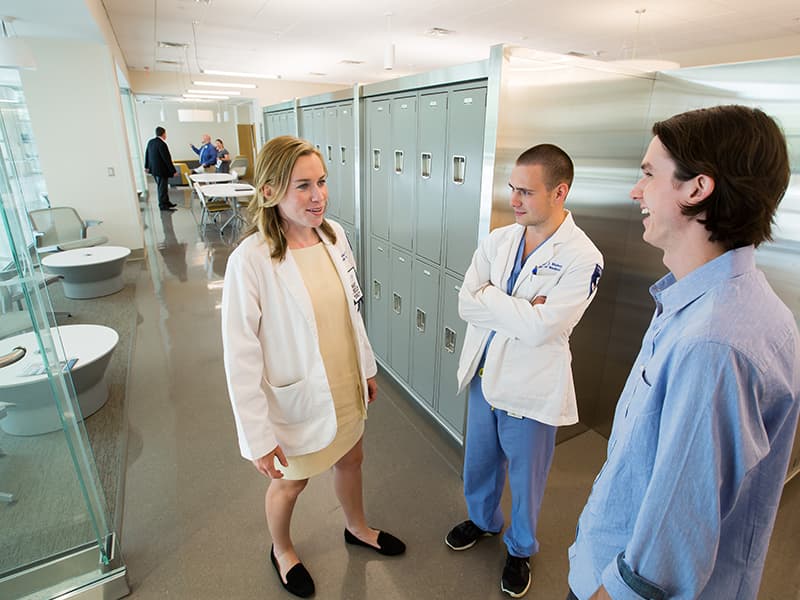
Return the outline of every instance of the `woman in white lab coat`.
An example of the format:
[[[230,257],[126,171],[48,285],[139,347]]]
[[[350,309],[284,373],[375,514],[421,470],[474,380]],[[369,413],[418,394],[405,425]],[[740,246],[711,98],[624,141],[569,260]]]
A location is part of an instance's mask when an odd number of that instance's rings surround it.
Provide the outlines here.
[[[293,507],[309,478],[333,467],[334,488],[346,518],[344,536],[347,543],[364,546],[387,556],[404,553],[405,544],[390,534],[369,527],[365,519],[362,496],[362,438],[367,405],[375,399],[377,368],[359,311],[362,294],[357,281],[352,253],[341,226],[324,218],[328,196],[325,165],[318,150],[306,141],[283,135],[268,142],[259,153],[253,178],[257,193],[251,204],[252,226],[228,260],[223,293],[222,324],[225,368],[241,451],[270,482],[266,495],[266,516],[273,543],[269,557],[285,589],[303,598],[315,593],[313,580],[299,559],[289,534]]]

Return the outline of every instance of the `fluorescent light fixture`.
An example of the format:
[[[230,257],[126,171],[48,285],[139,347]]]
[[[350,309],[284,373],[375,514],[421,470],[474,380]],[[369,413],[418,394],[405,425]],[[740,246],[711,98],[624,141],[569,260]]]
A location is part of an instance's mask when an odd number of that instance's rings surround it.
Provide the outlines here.
[[[192,81],[193,85],[211,86],[218,87],[225,87],[245,89],[253,89],[257,87],[255,84],[235,83],[220,82],[208,81]]]
[[[229,96],[220,96],[200,94],[190,94],[186,94],[182,94],[184,98],[201,99],[226,100],[230,98]]]
[[[277,75],[273,74],[268,74],[245,72],[224,71],[204,69],[203,74],[224,76],[243,77],[261,78],[270,79],[278,79]]]
[[[241,95],[241,91],[225,90],[215,90],[193,89],[188,89],[186,93],[195,94],[223,95],[231,96],[232,95],[236,96]]]

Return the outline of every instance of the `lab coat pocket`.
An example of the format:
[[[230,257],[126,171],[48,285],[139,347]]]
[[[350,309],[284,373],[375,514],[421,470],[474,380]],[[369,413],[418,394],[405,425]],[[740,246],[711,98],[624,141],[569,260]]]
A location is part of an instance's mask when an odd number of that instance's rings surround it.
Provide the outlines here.
[[[296,424],[307,420],[312,415],[312,404],[308,395],[308,384],[306,379],[302,379],[288,385],[282,386],[274,386],[265,380],[268,399],[270,421],[276,424]]]

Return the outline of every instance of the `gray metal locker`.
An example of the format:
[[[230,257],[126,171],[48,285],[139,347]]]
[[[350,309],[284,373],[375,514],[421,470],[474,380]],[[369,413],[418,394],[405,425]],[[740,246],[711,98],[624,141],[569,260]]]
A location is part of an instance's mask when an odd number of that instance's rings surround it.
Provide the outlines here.
[[[355,198],[355,173],[354,136],[353,103],[337,106],[338,140],[338,147],[335,153],[335,158],[338,162],[339,172],[339,191],[340,195],[339,216],[343,222],[355,225],[356,221]]]
[[[313,110],[314,134],[313,143],[324,155],[325,125],[325,109],[321,107],[315,107]]]
[[[388,239],[389,235],[389,200],[390,196],[389,179],[391,165],[390,154],[390,109],[389,100],[371,100],[368,105],[367,126],[369,140],[366,159],[366,164],[369,171],[369,183],[368,198],[370,221],[370,230],[373,235]]]
[[[448,269],[461,274],[465,273],[477,245],[485,115],[486,88],[451,91],[448,104],[448,116],[447,173],[445,183],[445,264]]]
[[[335,150],[338,145],[338,133],[337,110],[335,106],[329,106],[324,109],[324,136],[322,139],[322,146],[320,150],[328,170],[328,180],[327,178],[329,197],[327,214],[339,221],[341,197],[340,182],[341,176]]]
[[[391,295],[389,246],[387,242],[373,237],[370,241],[370,268],[369,285],[365,291],[367,295],[369,337],[374,353],[387,362],[389,358],[388,348],[389,328],[388,314]]]
[[[388,300],[389,306],[389,362],[392,368],[405,382],[409,380],[410,333],[412,306],[412,262],[411,255],[393,248],[390,253],[391,259],[391,296]]]
[[[434,407],[436,380],[436,366],[440,277],[439,270],[419,260],[415,260],[413,267],[413,296],[411,334],[411,362],[410,383],[412,387],[430,407]]]
[[[419,101],[419,128],[416,158],[417,167],[416,182],[416,241],[415,248],[416,254],[441,265],[442,228],[444,201],[444,186],[447,120],[447,92],[442,92],[437,94],[421,95]]]
[[[286,123],[283,132],[284,135],[290,135],[295,136],[297,135],[296,120],[296,115],[294,109],[286,115]]]
[[[314,127],[314,117],[313,108],[303,108],[300,114],[299,133],[299,137],[308,141],[313,144],[315,136]]]
[[[458,293],[462,284],[462,280],[451,275],[445,273],[441,289],[442,307],[437,348],[440,355],[438,385],[437,413],[463,437],[464,431],[466,407],[466,391],[457,395],[457,375],[458,363],[466,330],[466,323],[458,316]]]
[[[391,156],[387,156],[390,163],[391,194],[390,209],[391,213],[390,226],[390,239],[392,243],[410,251],[413,245],[414,203],[416,161],[417,103],[416,96],[406,96],[393,99],[391,107]]]

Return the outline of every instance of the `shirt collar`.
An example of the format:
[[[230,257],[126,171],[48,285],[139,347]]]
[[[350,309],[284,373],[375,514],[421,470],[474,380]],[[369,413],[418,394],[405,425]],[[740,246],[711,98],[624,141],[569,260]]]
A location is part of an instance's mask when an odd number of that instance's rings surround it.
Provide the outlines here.
[[[658,313],[672,313],[686,306],[716,286],[725,281],[749,271],[755,270],[755,247],[751,245],[728,251],[691,272],[678,281],[673,274],[669,273],[650,287],[650,293],[657,305]]]

